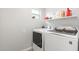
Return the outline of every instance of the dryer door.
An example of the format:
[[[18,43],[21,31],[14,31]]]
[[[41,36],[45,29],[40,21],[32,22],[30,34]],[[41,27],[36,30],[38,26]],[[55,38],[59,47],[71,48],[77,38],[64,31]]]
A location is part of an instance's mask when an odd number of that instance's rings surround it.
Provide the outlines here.
[[[37,45],[38,47],[42,48],[42,33],[34,32],[33,33],[33,43]]]

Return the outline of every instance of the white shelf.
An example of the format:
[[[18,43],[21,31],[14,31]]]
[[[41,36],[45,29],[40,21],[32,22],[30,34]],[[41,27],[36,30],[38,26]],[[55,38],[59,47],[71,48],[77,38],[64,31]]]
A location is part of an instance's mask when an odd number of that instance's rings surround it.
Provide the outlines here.
[[[67,19],[65,20],[69,19],[73,19],[78,17],[76,16],[68,16],[66,17],[57,17],[53,19],[51,19],[48,21],[53,20],[64,20]]]

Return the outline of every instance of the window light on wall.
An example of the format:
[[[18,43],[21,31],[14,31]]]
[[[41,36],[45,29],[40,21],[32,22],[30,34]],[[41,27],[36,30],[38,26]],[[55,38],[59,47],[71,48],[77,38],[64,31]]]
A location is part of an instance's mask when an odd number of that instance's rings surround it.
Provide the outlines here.
[[[32,11],[32,18],[35,19],[40,19],[40,10],[38,9],[33,8]]]

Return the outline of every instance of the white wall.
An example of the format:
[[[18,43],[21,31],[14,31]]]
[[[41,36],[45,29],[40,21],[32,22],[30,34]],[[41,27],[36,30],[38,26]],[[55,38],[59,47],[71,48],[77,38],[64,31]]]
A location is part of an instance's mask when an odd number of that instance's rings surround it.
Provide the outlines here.
[[[74,18],[72,19],[64,20],[60,20],[60,18],[58,22],[58,20],[56,21],[55,19],[54,24],[52,21],[52,26],[55,26],[53,27],[58,26],[64,26],[62,25],[67,26],[75,26],[79,28],[79,19]],[[51,16],[55,15],[58,10],[63,10],[61,9],[66,10],[65,8],[46,8],[46,14],[47,16]],[[79,8],[72,8],[72,15],[75,15],[79,18]]]
[[[25,8],[12,8],[14,9],[10,8],[0,8],[0,51],[3,50],[7,50],[5,51],[9,50],[7,51],[16,50],[14,51],[19,50],[21,50],[31,47],[32,43],[32,21],[31,17],[32,17],[31,13],[31,9]]]
[[[62,10],[64,8],[46,8],[46,16],[50,16],[53,17],[56,13],[58,10]]]
[[[46,14],[47,16],[51,16],[55,15],[58,10],[66,10],[66,8],[46,8]],[[72,14],[78,16],[79,16],[79,8],[71,8],[72,10]]]

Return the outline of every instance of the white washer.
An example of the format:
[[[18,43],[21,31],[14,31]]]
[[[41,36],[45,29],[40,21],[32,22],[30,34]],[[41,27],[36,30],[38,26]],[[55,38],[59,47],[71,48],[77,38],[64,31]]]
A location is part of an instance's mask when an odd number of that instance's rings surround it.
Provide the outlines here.
[[[78,51],[79,50],[78,47],[78,33],[75,35],[69,35],[55,32],[46,32],[45,37],[45,51]]]

